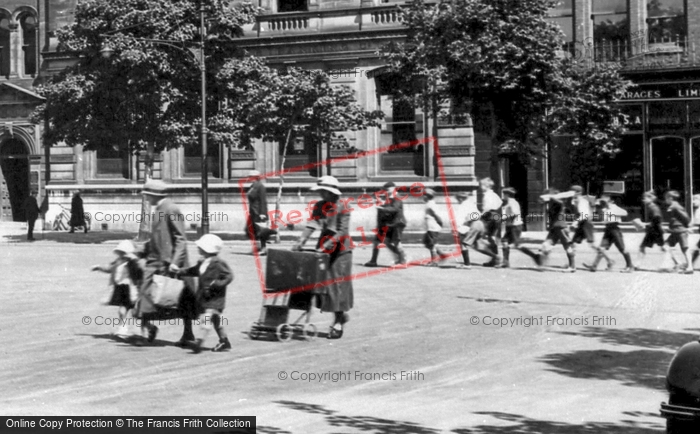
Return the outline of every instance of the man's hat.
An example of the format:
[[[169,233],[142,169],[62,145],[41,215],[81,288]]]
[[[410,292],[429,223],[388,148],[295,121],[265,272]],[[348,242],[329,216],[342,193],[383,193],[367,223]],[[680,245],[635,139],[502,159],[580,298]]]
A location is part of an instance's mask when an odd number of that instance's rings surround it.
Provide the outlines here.
[[[581,193],[583,192],[583,188],[581,186],[577,185],[574,185],[570,187],[570,190],[575,192],[577,193]]]
[[[456,194],[456,197],[460,199],[465,199],[469,198],[469,193],[465,192],[460,192]]]
[[[436,196],[436,192],[432,189],[430,188],[426,188],[424,191],[424,195],[430,197],[430,198],[434,198]]]
[[[515,189],[511,187],[507,187],[502,190],[502,193],[508,194],[515,197],[516,191]]]
[[[388,182],[387,182],[383,185],[383,189],[387,189],[396,186],[394,182],[390,181]]]
[[[257,170],[251,170],[250,172],[249,170],[248,177],[254,178],[252,177],[259,177],[261,176],[261,172]]]
[[[338,196],[342,195],[339,189],[339,182],[335,177],[331,176],[324,176],[319,178],[316,185],[311,188],[312,191],[325,190],[330,192]]]
[[[122,252],[126,254],[133,254],[136,250],[134,245],[131,241],[127,240],[123,240],[118,244],[116,248],[113,249],[114,252]]]
[[[166,191],[168,187],[163,181],[157,180],[150,180],[145,183],[142,192],[144,194],[163,197],[167,196]]]
[[[195,243],[198,247],[207,253],[212,254],[216,254],[220,253],[223,247],[223,241],[218,236],[211,234],[205,234],[198,240]]]

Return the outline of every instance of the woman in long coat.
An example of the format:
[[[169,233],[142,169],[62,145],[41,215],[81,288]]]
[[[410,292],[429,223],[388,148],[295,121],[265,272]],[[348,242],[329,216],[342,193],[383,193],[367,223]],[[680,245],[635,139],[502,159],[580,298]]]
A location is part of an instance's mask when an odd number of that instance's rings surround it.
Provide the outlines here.
[[[85,220],[84,210],[83,206],[83,202],[79,192],[76,192],[73,196],[71,204],[70,233],[74,233],[75,227],[83,227],[86,234],[88,231],[88,227]]]
[[[322,231],[316,248],[330,255],[330,277],[334,282],[323,288],[320,293],[321,311],[328,312],[334,312],[335,318],[328,335],[328,339],[340,339],[343,334],[343,326],[349,319],[347,313],[353,306],[354,295],[352,282],[348,277],[352,275],[352,251],[353,243],[349,235],[349,229],[350,213],[338,208],[338,201],[341,194],[337,179],[331,176],[323,176],[311,190],[320,192],[322,200],[315,205],[312,220],[304,230],[293,250],[300,250],[317,227]]]

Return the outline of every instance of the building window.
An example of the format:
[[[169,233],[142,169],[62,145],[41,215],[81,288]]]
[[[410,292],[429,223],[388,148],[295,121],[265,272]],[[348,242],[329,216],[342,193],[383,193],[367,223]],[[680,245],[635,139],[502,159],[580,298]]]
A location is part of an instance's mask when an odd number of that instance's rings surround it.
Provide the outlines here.
[[[311,135],[291,137],[288,145],[283,167],[285,169],[289,169],[315,163],[319,160],[319,149],[317,145],[317,140]],[[309,170],[301,170],[288,174],[294,176],[307,176],[318,177],[318,171],[316,167],[309,167]],[[282,161],[285,142],[283,140],[279,142],[279,167],[282,168]]]
[[[644,167],[643,158],[644,138],[642,134],[626,134],[622,139],[620,146],[620,152],[606,159],[604,171],[603,181],[623,181],[625,192],[618,197],[617,203],[628,211],[628,220],[642,217],[642,212],[640,199],[644,191],[644,185],[643,181]],[[598,189],[602,191],[602,185],[597,185]]]
[[[557,24],[563,32],[565,36],[565,43],[567,48],[573,45],[574,39],[574,9],[573,0],[561,0],[548,11],[548,21]]]
[[[29,14],[25,14],[20,19],[20,26],[22,30],[22,47],[24,54],[24,74],[32,76],[36,74],[37,62],[37,22],[35,17]]]
[[[409,102],[382,95],[381,100],[381,109],[386,113],[390,113],[390,116],[385,117],[385,121],[382,127],[379,147],[383,148],[417,140],[423,131],[423,115]],[[424,172],[424,145],[418,145],[388,151],[380,154],[380,170],[385,171],[411,171],[422,176]]]
[[[628,5],[626,0],[593,0],[593,10],[594,42],[598,45],[609,43],[617,43],[628,40],[630,35],[629,28]]]
[[[665,130],[672,133],[673,132],[685,130],[687,122],[687,108],[685,102],[657,102],[649,103],[648,108],[648,128],[651,130]]]
[[[277,12],[281,13],[288,12],[299,12],[308,11],[307,0],[278,0],[278,8]]]
[[[194,143],[184,147],[184,175],[186,176],[201,175],[202,149],[200,143]],[[209,176],[215,178],[221,178],[221,154],[219,145],[208,143],[207,152],[208,168]]]
[[[10,72],[11,53],[10,40],[10,17],[4,16],[0,16],[0,76],[7,78],[9,78]]]
[[[129,163],[128,152],[117,145],[112,146],[101,146],[95,151],[96,161],[96,176],[100,178],[120,178],[129,179]]]
[[[650,43],[678,42],[679,44],[683,43],[687,34],[687,30],[685,4],[685,0],[647,0],[647,16],[649,40]]]

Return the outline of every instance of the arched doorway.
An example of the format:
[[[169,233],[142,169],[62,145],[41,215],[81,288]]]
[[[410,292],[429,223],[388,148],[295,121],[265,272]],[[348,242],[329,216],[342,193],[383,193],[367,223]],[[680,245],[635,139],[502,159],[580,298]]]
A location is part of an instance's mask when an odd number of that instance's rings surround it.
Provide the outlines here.
[[[26,221],[24,209],[24,202],[29,194],[30,184],[29,161],[27,148],[23,142],[15,138],[11,138],[3,141],[0,145],[0,220],[5,221]]]

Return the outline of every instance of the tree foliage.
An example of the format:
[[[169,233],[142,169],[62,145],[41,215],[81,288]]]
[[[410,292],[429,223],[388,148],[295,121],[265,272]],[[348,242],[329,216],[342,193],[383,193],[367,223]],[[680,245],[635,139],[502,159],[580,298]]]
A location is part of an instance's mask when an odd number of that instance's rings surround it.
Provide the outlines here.
[[[628,83],[620,77],[617,65],[587,69],[571,60],[562,51],[564,36],[559,27],[546,19],[548,10],[553,4],[548,0],[441,0],[434,4],[428,4],[423,0],[416,0],[403,10],[404,22],[407,28],[406,42],[387,46],[385,53],[392,71],[402,82],[397,85],[397,92],[405,97],[408,90],[416,95],[415,77],[422,77],[419,98],[422,104],[443,107],[441,115],[472,111],[475,106],[489,108],[478,113],[488,113],[490,118],[484,124],[489,125],[492,145],[491,174],[496,176],[499,154],[515,153],[527,161],[529,156],[542,151],[552,133],[574,134],[574,147],[595,149],[594,155],[614,152],[622,131],[614,122],[620,111],[612,104],[618,94],[626,89]]]
[[[226,83],[225,95],[239,102],[234,105],[228,104],[215,121],[222,124],[237,123],[221,129],[235,130],[234,136],[258,138],[268,141],[284,142],[289,132],[294,137],[306,137],[323,144],[331,144],[337,147],[348,147],[348,142],[343,132],[360,130],[379,125],[384,113],[380,111],[366,111],[357,103],[353,90],[347,86],[332,86],[329,76],[321,70],[306,70],[293,67],[281,72],[265,65],[258,59],[249,59],[245,62],[228,62],[221,70],[217,78],[222,83]],[[239,137],[230,137],[236,142]]]
[[[74,24],[58,31],[59,50],[80,56],[78,62],[62,71],[37,91],[47,100],[34,114],[35,120],[42,120],[46,115],[51,125],[45,136],[50,143],[62,141],[71,146],[82,145],[89,150],[105,146],[127,146],[131,152],[144,151],[149,145],[157,152],[197,141],[198,126],[200,122],[200,72],[198,59],[189,49],[197,44],[199,37],[199,0],[85,0],[77,5]],[[208,110],[215,113],[219,106],[219,93],[214,79],[223,65],[231,59],[241,55],[230,41],[242,35],[242,26],[254,20],[257,8],[247,3],[232,7],[221,1],[203,1],[207,10],[209,30],[205,45],[205,62],[208,73]],[[104,58],[100,50],[107,47],[112,50],[111,58]],[[138,39],[151,39],[169,41],[159,44]]]

